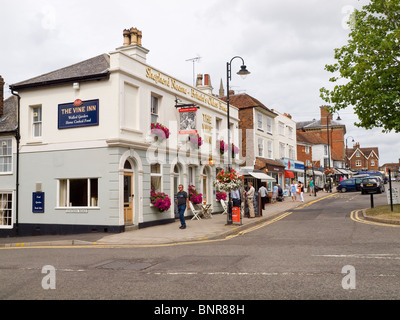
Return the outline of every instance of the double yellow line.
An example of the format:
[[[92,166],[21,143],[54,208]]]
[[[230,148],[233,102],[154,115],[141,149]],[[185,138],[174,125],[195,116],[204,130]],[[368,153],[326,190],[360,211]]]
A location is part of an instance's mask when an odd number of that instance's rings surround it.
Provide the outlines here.
[[[400,227],[400,225],[391,224],[387,223],[383,223],[372,221],[366,220],[359,217],[359,213],[363,210],[355,210],[351,212],[350,217],[353,221],[357,222],[371,225],[375,225],[389,227]]]

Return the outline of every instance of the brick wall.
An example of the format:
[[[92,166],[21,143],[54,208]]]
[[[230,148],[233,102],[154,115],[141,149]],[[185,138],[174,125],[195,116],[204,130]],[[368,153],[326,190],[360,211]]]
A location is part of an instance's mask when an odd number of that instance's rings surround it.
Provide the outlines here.
[[[248,129],[250,133],[254,129],[253,118],[253,108],[247,108],[245,109],[239,109],[239,116],[240,120],[239,125],[239,129],[241,130],[242,136],[241,140],[242,146],[241,148],[242,152],[242,157],[246,159],[247,149],[248,148],[250,148],[249,150],[253,150],[251,148],[254,148],[254,146],[247,145],[247,131]],[[253,137],[249,137],[249,142],[253,140]]]

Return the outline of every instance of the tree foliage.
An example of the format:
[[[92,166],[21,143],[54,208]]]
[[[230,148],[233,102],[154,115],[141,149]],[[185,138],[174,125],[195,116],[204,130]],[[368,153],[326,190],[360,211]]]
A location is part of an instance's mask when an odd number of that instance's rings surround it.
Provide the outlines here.
[[[369,4],[364,6],[361,10],[355,10],[349,21],[351,31],[349,35],[348,43],[341,48],[335,49],[335,57],[337,63],[330,65],[326,65],[325,70],[339,76],[332,77],[329,81],[336,84],[332,90],[324,88],[320,89],[322,99],[331,104],[334,112],[352,105],[360,121],[354,125],[368,129],[379,127],[385,132],[393,131],[400,132],[400,6],[400,0],[371,0]]]

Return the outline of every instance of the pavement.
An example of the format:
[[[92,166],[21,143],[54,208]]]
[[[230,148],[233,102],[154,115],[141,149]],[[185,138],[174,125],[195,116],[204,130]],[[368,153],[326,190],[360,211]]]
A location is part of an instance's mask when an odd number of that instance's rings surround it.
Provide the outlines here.
[[[237,235],[267,223],[272,222],[277,219],[285,213],[310,204],[321,199],[332,196],[335,192],[329,193],[322,191],[317,193],[317,196],[304,194],[304,202],[300,202],[298,196],[296,201],[292,201],[291,197],[286,198],[283,202],[268,203],[263,211],[262,216],[251,218],[243,217],[241,224],[237,224],[227,225],[227,214],[213,214],[211,218],[196,220],[186,219],[187,229],[179,229],[180,223],[178,219],[173,223],[140,229],[130,230],[118,234],[96,233],[65,235],[48,235],[24,237],[0,238],[0,247],[35,247],[70,246],[125,246],[129,245],[146,246],[169,245],[192,242],[217,240]]]

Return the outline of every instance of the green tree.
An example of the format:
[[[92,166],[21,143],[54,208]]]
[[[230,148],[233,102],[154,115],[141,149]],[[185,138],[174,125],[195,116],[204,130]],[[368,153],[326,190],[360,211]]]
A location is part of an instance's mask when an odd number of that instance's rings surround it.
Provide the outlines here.
[[[332,110],[337,111],[352,105],[360,121],[354,125],[368,129],[379,127],[385,132],[393,131],[400,132],[400,6],[400,0],[372,0],[360,10],[355,10],[349,20],[350,30],[348,43],[341,48],[335,50],[335,57],[337,63],[325,66],[325,70],[337,75],[328,80],[336,85],[332,90],[320,88],[321,98],[332,105]]]

